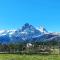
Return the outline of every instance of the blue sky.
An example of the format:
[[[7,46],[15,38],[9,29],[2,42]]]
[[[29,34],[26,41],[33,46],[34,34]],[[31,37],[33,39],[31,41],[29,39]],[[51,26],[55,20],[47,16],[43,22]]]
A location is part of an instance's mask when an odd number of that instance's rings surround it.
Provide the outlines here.
[[[21,25],[22,27],[24,23],[25,24],[27,22],[31,24],[36,27],[39,27],[41,25],[45,26],[48,31],[60,32],[60,0],[0,0],[0,29],[16,29],[21,27]]]

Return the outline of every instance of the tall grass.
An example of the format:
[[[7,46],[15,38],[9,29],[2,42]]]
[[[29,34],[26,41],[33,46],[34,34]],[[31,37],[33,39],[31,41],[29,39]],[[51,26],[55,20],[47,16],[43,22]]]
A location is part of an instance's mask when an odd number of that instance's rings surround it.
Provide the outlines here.
[[[0,60],[60,60],[60,55],[29,55],[23,54],[25,55],[15,54],[0,54]]]

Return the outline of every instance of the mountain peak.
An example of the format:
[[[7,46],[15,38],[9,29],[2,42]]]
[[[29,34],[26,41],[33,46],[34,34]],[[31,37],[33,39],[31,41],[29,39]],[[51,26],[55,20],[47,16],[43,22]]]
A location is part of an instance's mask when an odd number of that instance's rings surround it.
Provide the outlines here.
[[[24,31],[26,29],[34,29],[34,27],[28,23],[25,23],[22,27],[22,31]]]
[[[29,23],[26,23],[23,25],[28,26],[29,26]]]
[[[48,33],[48,31],[42,26],[40,26],[39,31],[43,33]]]

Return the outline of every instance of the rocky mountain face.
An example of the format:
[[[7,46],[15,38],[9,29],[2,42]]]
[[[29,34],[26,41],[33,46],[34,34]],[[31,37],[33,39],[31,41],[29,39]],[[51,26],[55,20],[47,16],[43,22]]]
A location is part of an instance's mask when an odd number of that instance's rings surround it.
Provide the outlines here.
[[[0,43],[4,44],[15,43],[28,42],[26,43],[31,42],[40,42],[43,41],[41,42],[48,41],[60,41],[60,33],[52,32],[53,33],[48,32],[45,28],[41,27],[38,29],[37,29],[33,26],[27,23],[23,25],[21,29],[13,30],[0,30]]]

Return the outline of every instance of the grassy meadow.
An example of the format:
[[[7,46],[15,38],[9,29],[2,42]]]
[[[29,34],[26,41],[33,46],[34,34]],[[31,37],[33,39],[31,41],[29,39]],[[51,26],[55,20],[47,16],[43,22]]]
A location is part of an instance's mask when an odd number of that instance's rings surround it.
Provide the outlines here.
[[[27,55],[23,54],[25,55],[15,54],[0,54],[0,60],[60,60],[60,55]]]

